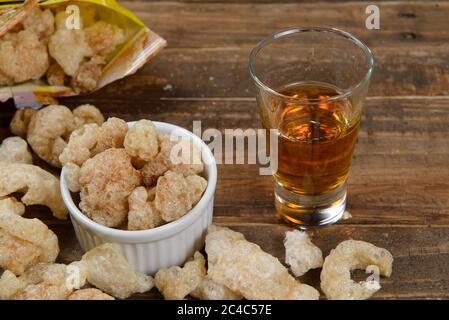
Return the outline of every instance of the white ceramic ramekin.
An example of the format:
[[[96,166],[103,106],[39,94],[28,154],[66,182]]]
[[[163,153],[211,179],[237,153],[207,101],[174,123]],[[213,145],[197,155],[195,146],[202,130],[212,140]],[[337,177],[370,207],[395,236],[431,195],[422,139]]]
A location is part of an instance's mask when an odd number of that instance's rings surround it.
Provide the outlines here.
[[[129,231],[110,228],[94,222],[82,213],[74,203],[64,179],[64,169],[62,170],[60,182],[62,197],[69,211],[72,223],[78,240],[83,250],[87,251],[103,243],[109,242],[118,244],[129,262],[139,271],[148,274],[153,274],[162,268],[183,264],[196,250],[200,250],[203,246],[207,227],[212,223],[214,196],[217,178],[217,166],[212,153],[206,144],[198,137],[191,132],[175,125],[161,122],[153,122],[158,133],[172,134],[176,130],[176,136],[190,137],[202,151],[202,158],[205,165],[205,176],[208,181],[207,187],[202,197],[195,207],[185,215],[177,220],[153,229],[138,231]],[[132,126],[134,122],[130,122],[127,126]]]

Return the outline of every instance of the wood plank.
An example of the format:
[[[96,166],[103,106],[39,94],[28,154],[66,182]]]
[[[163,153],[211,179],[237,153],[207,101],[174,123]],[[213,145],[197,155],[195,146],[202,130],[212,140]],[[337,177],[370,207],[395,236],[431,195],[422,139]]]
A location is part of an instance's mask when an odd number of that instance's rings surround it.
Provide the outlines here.
[[[449,225],[449,182],[446,177],[449,176],[449,150],[447,146],[449,142],[449,98],[433,100],[423,99],[369,99],[365,109],[349,181],[348,209],[353,215],[353,219],[342,222],[346,224],[384,224]],[[177,100],[148,100],[136,105],[134,101],[113,96],[108,100],[95,101],[91,96],[68,100],[72,106],[81,103],[95,103],[108,115],[113,115],[129,120],[143,118],[171,122],[192,130],[192,120],[202,120],[202,129],[215,128],[222,130],[228,128],[256,128],[260,126],[254,100],[209,100],[205,101]],[[220,222],[252,221],[278,223],[282,222],[274,215],[273,200],[273,181],[271,177],[258,175],[258,165],[219,165],[219,179],[216,192],[215,215]],[[8,112],[0,114],[0,138],[6,137],[10,132],[5,128],[12,115],[13,108],[9,107]],[[48,219],[50,213],[42,209],[33,209],[38,217]]]
[[[323,250],[323,255],[327,256],[330,250],[343,240],[352,239],[363,240],[388,249],[395,256],[393,273],[391,278],[381,278],[382,288],[373,298],[380,299],[402,298],[406,299],[435,297],[449,299],[449,226],[428,228],[424,227],[403,226],[399,227],[386,225],[374,226],[351,226],[336,225],[315,230],[310,233],[315,244]],[[251,224],[242,224],[237,222],[230,224],[222,224],[245,234],[248,240],[257,243],[266,251],[284,261],[284,255],[283,238],[286,231],[291,230],[287,225]],[[58,260],[65,263],[80,259],[82,252],[76,240],[71,225],[51,225],[51,227],[58,235],[63,248]],[[319,279],[320,269],[307,272],[300,280],[319,289]],[[155,289],[150,292],[132,298],[161,298]],[[355,275],[361,280],[367,277],[360,272]]]
[[[146,24],[167,39],[171,48],[189,48],[232,47],[253,46],[265,37],[278,31],[289,28],[321,26],[329,26],[342,29],[355,34],[371,46],[393,46],[402,45],[409,46],[423,43],[442,44],[448,39],[449,33],[446,27],[446,19],[449,8],[449,2],[434,1],[430,2],[390,1],[379,4],[381,19],[380,30],[367,30],[365,24],[367,3],[361,1],[322,3],[311,2],[307,3],[209,3],[201,4],[173,2],[122,1],[123,5],[134,11]]]
[[[247,69],[247,61],[250,48],[202,49],[171,49],[167,48],[134,75],[108,85],[99,92],[89,95],[93,100],[98,101],[114,97],[132,100],[137,105],[148,99],[181,97],[190,98],[233,98],[237,97],[251,98],[255,96],[254,86]],[[449,47],[418,47],[412,51],[402,48],[374,48],[377,64],[372,79],[369,92],[370,96],[439,95],[449,95],[449,67],[447,59],[449,55]]]

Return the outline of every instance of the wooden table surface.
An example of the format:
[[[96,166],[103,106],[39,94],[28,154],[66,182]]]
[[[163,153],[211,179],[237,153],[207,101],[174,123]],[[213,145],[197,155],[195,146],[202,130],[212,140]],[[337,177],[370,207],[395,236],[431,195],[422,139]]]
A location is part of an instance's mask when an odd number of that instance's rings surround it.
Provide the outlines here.
[[[377,299],[406,299],[449,298],[449,23],[449,2],[413,1],[378,1],[381,17],[380,30],[366,30],[365,25],[365,7],[372,1],[278,1],[270,0],[198,1],[120,1],[134,12],[152,29],[167,39],[169,46],[136,74],[112,84],[94,94],[59,101],[72,107],[82,103],[94,103],[108,116],[117,116],[127,120],[145,118],[170,122],[192,129],[192,120],[201,120],[203,128],[260,128],[254,97],[254,91],[247,70],[247,60],[250,49],[265,36],[285,28],[303,26],[321,26],[341,28],[354,34],[367,43],[374,53],[377,63],[365,108],[349,181],[348,209],[354,218],[311,232],[313,240],[326,254],[341,241],[350,238],[368,241],[391,251],[395,258],[392,277],[381,281],[383,288],[373,297]],[[254,165],[220,165],[215,201],[214,222],[243,232],[246,237],[283,261],[284,251],[282,242],[285,231],[290,230],[275,214],[273,203],[273,181],[271,177],[258,175],[258,167]],[[27,215],[41,218],[58,234],[61,248],[59,261],[68,262],[79,259],[82,253],[69,221],[55,221],[44,207],[28,208]],[[9,136],[8,124],[14,111],[12,103],[1,105],[0,138]],[[319,270],[314,270],[301,277],[301,281],[319,288]],[[135,298],[160,298],[156,290]]]

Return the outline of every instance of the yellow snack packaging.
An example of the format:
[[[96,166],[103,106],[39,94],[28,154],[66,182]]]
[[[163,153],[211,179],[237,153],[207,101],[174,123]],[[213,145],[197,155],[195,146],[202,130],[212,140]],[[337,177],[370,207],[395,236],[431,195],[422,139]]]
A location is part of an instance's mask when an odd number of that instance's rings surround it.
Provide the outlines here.
[[[134,73],[166,46],[166,41],[161,37],[152,31],[130,11],[120,5],[114,0],[79,0],[75,1],[65,0],[46,0],[40,1],[36,0],[14,1],[0,0],[0,37],[4,37],[7,33],[14,32],[35,7],[39,6],[41,10],[50,9],[53,13],[63,11],[67,16],[66,26],[70,26],[70,22],[76,27],[77,19],[93,20],[86,23],[94,23],[100,21],[116,26],[123,30],[124,40],[108,57],[102,64],[100,74],[93,89],[81,92],[83,94],[96,91],[110,83]],[[80,95],[80,91],[75,89],[70,84],[58,85],[50,85],[44,76],[40,79],[0,86],[0,101],[4,102],[9,99],[13,98],[17,108],[26,107],[38,108],[45,104],[57,103],[57,97]]]

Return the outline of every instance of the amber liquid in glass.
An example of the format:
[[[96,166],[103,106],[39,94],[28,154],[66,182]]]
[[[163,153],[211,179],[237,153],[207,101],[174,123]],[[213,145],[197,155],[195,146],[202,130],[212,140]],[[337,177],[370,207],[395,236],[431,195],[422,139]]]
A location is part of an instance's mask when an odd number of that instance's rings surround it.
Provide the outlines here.
[[[353,117],[351,104],[347,99],[332,101],[326,101],[327,98],[340,94],[339,90],[334,86],[318,82],[293,83],[278,90],[278,92],[296,99],[313,99],[314,103],[303,103],[299,100],[284,100],[282,107],[282,116],[279,129],[278,148],[278,169],[275,174],[277,182],[286,189],[299,195],[312,196],[317,196],[325,194],[337,188],[343,184],[348,174],[359,125],[360,117]]]

